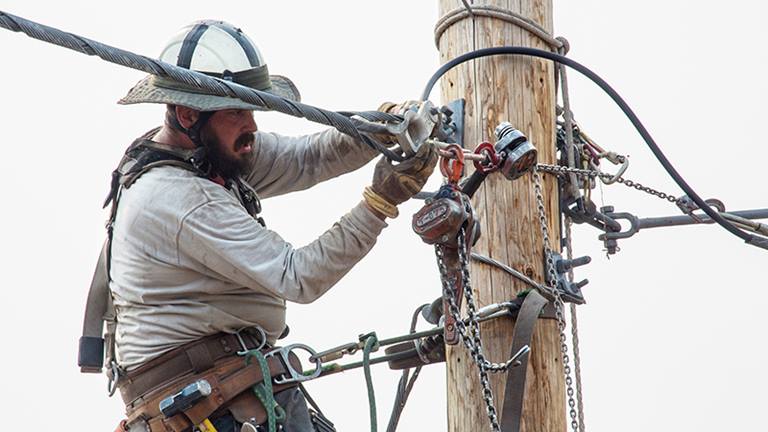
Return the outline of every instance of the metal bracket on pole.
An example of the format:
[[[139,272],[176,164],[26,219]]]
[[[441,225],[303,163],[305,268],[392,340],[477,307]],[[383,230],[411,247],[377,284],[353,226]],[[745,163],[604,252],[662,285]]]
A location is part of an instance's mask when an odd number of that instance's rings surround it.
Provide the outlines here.
[[[557,282],[556,287],[564,301],[579,304],[584,304],[585,300],[581,288],[590,282],[586,279],[579,282],[570,282],[567,276],[569,271],[576,267],[585,265],[591,262],[591,257],[585,256],[569,260],[565,258],[557,252],[552,251],[551,256],[553,260],[557,274]],[[545,254],[545,259],[548,257]]]
[[[442,120],[437,129],[437,139],[442,142],[455,143],[463,148],[464,120],[464,111],[465,101],[463,98],[454,100],[445,105],[439,109]]]

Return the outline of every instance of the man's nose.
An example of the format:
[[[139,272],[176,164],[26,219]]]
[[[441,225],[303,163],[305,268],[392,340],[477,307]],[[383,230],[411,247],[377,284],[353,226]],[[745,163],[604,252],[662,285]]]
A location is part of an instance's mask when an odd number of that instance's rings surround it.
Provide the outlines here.
[[[252,132],[256,132],[258,129],[256,122],[255,123],[254,113],[252,110],[249,115],[246,116],[246,122],[245,127],[249,133]]]

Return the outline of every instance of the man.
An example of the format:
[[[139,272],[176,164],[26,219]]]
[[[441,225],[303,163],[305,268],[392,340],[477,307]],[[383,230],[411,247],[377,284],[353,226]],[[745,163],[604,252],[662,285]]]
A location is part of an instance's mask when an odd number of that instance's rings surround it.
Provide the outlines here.
[[[377,154],[367,146],[332,129],[296,139],[258,131],[252,111],[260,109],[237,99],[203,94],[179,83],[147,76],[120,103],[160,103],[168,106],[164,125],[133,142],[113,178],[112,213],[108,268],[117,321],[116,355],[120,378],[116,381],[127,404],[128,431],[190,430],[204,420],[220,430],[253,430],[271,414],[285,412],[284,430],[292,432],[314,431],[302,393],[296,386],[284,386],[274,395],[275,407],[268,393],[266,402],[254,396],[253,388],[271,379],[230,380],[236,373],[256,373],[236,354],[271,347],[285,331],[285,302],[310,303],[326,292],[372,248],[388,217],[397,216],[396,206],[421,189],[436,163],[436,152],[425,145],[414,157],[396,166],[383,159],[377,164],[372,185],[365,191],[364,200],[315,241],[297,249],[266,227],[259,215],[259,196],[264,198],[299,190],[361,167]],[[287,78],[269,75],[263,58],[255,46],[240,30],[220,21],[201,21],[184,28],[164,49],[161,60],[299,101],[298,90]],[[158,411],[158,401],[203,378],[214,387],[212,395],[199,404],[167,418]]]

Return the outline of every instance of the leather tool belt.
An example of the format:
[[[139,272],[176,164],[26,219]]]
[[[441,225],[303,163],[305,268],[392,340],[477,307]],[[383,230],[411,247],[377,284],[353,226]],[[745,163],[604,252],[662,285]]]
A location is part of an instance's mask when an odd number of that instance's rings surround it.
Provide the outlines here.
[[[126,406],[127,424],[131,425],[141,421],[145,422],[151,432],[179,432],[186,431],[201,423],[207,418],[222,415],[228,410],[239,422],[254,421],[258,424],[266,421],[266,411],[250,389],[264,379],[258,362],[246,363],[243,357],[236,355],[239,351],[258,348],[263,345],[258,335],[243,331],[238,335],[219,333],[177,348],[120,377],[118,386]],[[211,394],[181,413],[165,419],[159,408],[160,401],[189,384],[202,379],[208,381],[212,389]],[[271,379],[288,373],[287,367],[280,356],[269,356],[267,360]],[[301,361],[291,352],[287,358],[294,370],[301,370]],[[296,383],[273,385],[273,391],[277,392],[294,387]],[[262,352],[266,352],[269,348],[264,347]]]

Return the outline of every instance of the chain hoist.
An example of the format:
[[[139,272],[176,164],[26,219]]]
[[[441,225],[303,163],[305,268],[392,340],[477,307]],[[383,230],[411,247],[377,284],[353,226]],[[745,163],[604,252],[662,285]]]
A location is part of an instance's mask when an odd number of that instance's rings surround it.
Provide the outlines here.
[[[426,200],[425,206],[414,215],[412,225],[414,232],[420,236],[425,243],[432,244],[445,249],[443,261],[445,265],[445,271],[441,273],[444,283],[449,283],[459,299],[462,295],[461,270],[458,260],[460,247],[458,240],[460,231],[469,233],[470,245],[479,238],[479,227],[468,195],[462,192],[457,183],[463,175],[464,165],[463,150],[457,145],[452,145],[445,148],[447,152],[451,153],[451,157],[442,157],[440,161],[440,169],[446,181],[432,198]],[[445,343],[451,345],[458,344],[460,336],[457,332],[457,323],[454,315],[448,313],[449,305],[448,300],[444,294],[443,305],[445,321],[444,326],[444,335]]]
[[[483,142],[474,151],[475,172],[460,186],[464,165],[464,150],[456,145],[443,145],[440,168],[447,181],[434,195],[426,200],[424,207],[413,216],[413,229],[426,243],[435,245],[435,251],[442,284],[444,331],[445,344],[463,343],[477,367],[488,418],[493,431],[500,431],[498,415],[495,407],[488,372],[504,372],[517,363],[519,358],[527,353],[527,347],[502,363],[491,363],[483,353],[477,306],[470,280],[469,263],[470,249],[480,236],[480,226],[470,200],[472,196],[490,173],[498,171],[510,181],[518,178],[535,167],[537,155],[536,149],[521,132],[513,128],[511,124],[504,122],[497,127],[495,133],[497,141],[494,145]],[[468,318],[463,321],[460,310],[462,299],[466,301]]]

